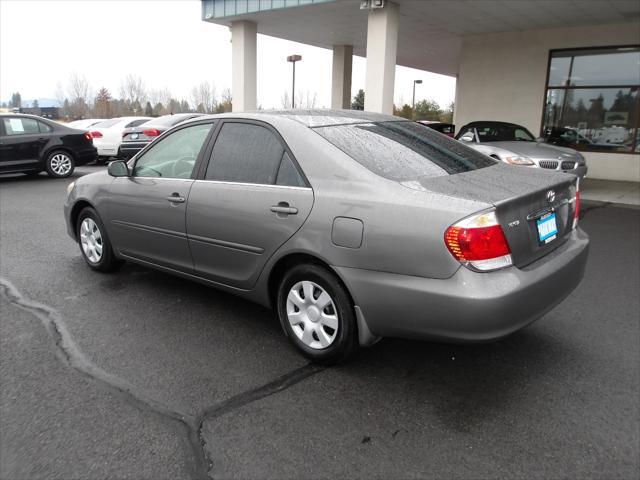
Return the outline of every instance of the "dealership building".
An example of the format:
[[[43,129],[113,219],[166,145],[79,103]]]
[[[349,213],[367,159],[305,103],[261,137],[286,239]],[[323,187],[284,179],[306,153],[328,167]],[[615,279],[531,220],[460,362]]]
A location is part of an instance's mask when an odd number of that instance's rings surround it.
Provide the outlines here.
[[[396,64],[457,77],[454,121],[458,128],[472,121],[495,120],[515,123],[527,127],[535,136],[552,134],[565,144],[583,152],[589,164],[589,177],[640,182],[640,1],[631,0],[346,0],[202,0],[202,16],[205,21],[229,26],[232,33],[232,89],[234,110],[253,110],[257,104],[256,46],[258,33],[333,50],[332,108],[348,108],[351,100],[352,55],[364,56],[367,60],[365,110],[391,114],[393,107],[395,70]]]

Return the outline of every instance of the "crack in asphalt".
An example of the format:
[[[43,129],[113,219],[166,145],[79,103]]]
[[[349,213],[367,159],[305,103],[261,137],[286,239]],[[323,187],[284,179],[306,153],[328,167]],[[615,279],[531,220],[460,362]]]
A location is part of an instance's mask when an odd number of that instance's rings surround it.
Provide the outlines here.
[[[146,395],[126,380],[110,373],[95,364],[83,354],[76,344],[60,314],[53,308],[27,298],[7,279],[0,277],[0,293],[12,304],[29,312],[41,321],[54,343],[56,357],[66,366],[71,368],[121,397],[141,409],[178,422],[186,431],[186,437],[194,458],[193,477],[199,479],[209,479],[213,463],[206,450],[206,441],[202,434],[204,421],[217,418],[251,403],[285,390],[309,377],[326,369],[320,365],[309,364],[286,373],[271,382],[236,395],[215,405],[207,407],[196,414],[192,415],[158,401]]]

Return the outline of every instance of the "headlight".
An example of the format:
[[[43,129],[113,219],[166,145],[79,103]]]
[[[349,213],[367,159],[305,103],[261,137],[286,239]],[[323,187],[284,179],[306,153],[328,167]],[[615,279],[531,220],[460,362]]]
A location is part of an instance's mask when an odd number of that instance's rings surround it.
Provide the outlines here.
[[[73,190],[74,190],[75,186],[75,182],[76,181],[72,182],[67,186],[66,192],[67,190],[67,195],[70,195]]]
[[[517,165],[534,165],[534,162],[530,159],[526,157],[518,156],[507,156],[509,157],[505,157],[506,162],[510,164]]]

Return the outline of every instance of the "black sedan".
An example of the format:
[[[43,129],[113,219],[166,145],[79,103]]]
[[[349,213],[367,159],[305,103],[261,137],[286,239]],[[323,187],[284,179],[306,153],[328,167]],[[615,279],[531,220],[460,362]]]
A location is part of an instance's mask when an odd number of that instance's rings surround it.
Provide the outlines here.
[[[67,127],[63,125],[37,116],[20,114],[0,114],[0,173],[16,173],[20,172],[31,175],[36,175],[42,171],[46,171],[51,177],[60,178],[71,176],[76,165],[81,165],[94,161],[97,157],[97,151],[93,144],[91,136],[88,132]]]
[[[187,120],[203,115],[199,113],[182,113],[180,114],[171,114],[152,119],[137,127],[126,128],[123,132],[123,137],[119,152],[119,158],[128,159],[132,157],[155,139],[165,131],[178,124]]]

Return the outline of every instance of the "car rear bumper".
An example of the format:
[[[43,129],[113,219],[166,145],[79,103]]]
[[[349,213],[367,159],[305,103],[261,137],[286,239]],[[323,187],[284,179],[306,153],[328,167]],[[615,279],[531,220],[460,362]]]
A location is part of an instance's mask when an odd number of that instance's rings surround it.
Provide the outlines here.
[[[522,269],[514,267],[492,272],[478,273],[462,267],[449,279],[432,279],[341,267],[334,268],[346,283],[372,334],[380,336],[422,339],[437,339],[461,342],[480,342],[494,340],[508,335],[541,317],[568,296],[577,286],[583,277],[588,253],[589,238],[578,228],[564,244],[543,258]]]

